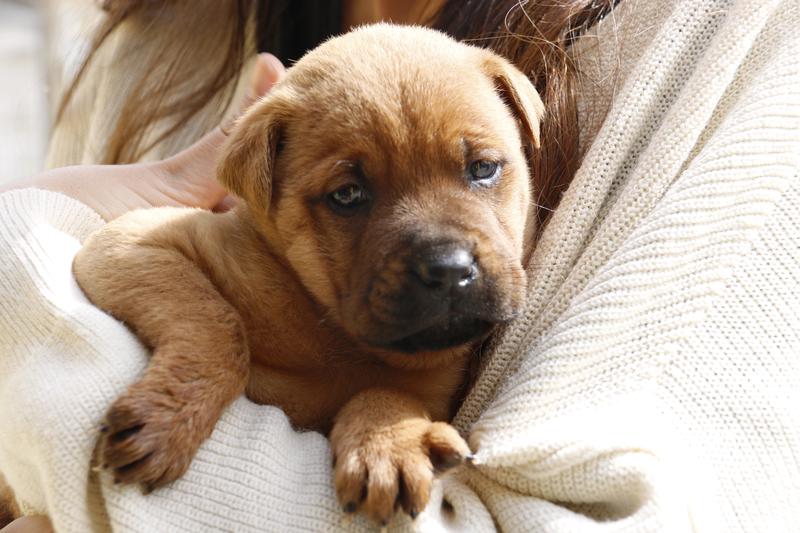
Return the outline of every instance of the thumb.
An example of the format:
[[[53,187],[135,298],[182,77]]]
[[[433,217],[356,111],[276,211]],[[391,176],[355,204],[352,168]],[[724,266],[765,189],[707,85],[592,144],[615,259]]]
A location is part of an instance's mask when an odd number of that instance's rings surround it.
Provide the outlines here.
[[[274,85],[282,79],[285,74],[285,69],[281,62],[273,54],[263,53],[257,56],[244,104],[241,109],[242,111],[256,100],[269,92]]]
[[[187,149],[160,163],[172,179],[163,184],[171,189],[180,189],[174,193],[181,197],[188,196],[183,203],[204,207],[214,207],[225,197],[226,192],[214,177],[218,150],[227,137],[227,133],[235,120],[233,118],[213,130]],[[285,69],[280,61],[272,54],[262,53],[257,56],[245,97],[241,103],[237,115],[241,113],[254,102],[267,93],[285,75]]]
[[[285,75],[285,68],[278,58],[271,54],[267,53],[260,53],[256,58],[246,93],[235,116],[221,125],[222,132],[227,134],[235,121],[247,108],[270,91],[274,85],[280,81]]]

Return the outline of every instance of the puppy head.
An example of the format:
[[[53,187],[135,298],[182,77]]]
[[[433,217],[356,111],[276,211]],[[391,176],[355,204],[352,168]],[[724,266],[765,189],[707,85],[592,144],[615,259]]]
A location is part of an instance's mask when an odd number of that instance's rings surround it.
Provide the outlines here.
[[[345,331],[362,343],[391,351],[428,352],[462,346],[513,317],[521,307],[526,283],[522,259],[533,232],[530,183],[525,150],[538,146],[542,103],[528,79],[503,59],[483,49],[460,44],[433,30],[381,24],[362,28],[324,43],[292,67],[283,81],[247,112],[234,129],[218,171],[221,183],[244,200],[244,205],[273,250],[283,257],[307,289]]]

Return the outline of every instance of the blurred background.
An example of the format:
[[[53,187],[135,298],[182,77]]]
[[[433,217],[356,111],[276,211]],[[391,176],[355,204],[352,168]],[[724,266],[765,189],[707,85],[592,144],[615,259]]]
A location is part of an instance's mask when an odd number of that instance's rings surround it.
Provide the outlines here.
[[[73,73],[91,35],[92,22],[98,19],[99,11],[94,0],[0,0],[0,184],[27,176],[43,169],[50,126],[62,81]]]

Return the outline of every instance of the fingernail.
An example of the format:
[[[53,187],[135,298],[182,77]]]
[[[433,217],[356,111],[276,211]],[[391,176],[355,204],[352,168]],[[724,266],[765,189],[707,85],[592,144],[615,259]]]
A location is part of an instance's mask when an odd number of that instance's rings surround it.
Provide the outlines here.
[[[266,53],[261,53],[258,58],[251,83],[251,87],[254,97],[258,98],[269,91],[273,85],[279,81],[283,77],[285,70],[281,62],[273,55]]]
[[[260,59],[263,63],[266,66],[275,74],[280,78],[283,74],[285,72],[285,68],[281,61],[275,56],[269,53],[260,53]]]
[[[354,513],[356,510],[356,503],[351,501],[352,502],[347,503],[343,508],[344,512],[350,514]]]

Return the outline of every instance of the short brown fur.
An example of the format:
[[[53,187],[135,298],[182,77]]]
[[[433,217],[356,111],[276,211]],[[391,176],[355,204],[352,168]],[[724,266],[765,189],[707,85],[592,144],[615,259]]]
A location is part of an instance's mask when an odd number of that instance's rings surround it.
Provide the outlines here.
[[[284,80],[240,119],[227,144],[218,172],[220,181],[242,199],[232,212],[217,215],[203,210],[167,208],[133,212],[112,222],[88,240],[72,265],[76,278],[90,300],[130,326],[154,353],[145,375],[112,405],[105,422],[102,459],[117,480],[156,488],[181,476],[225,407],[244,391],[255,402],[280,406],[296,426],[329,432],[335,457],[335,487],[346,512],[360,510],[381,524],[389,520],[398,505],[414,517],[427,504],[434,469],[459,465],[470,452],[464,440],[447,423],[477,339],[444,348],[402,353],[384,343],[407,333],[398,316],[408,314],[401,297],[408,289],[409,250],[427,239],[463,242],[480,262],[486,313],[494,324],[510,320],[521,307],[526,281],[521,261],[530,252],[535,223],[525,151],[537,146],[541,103],[531,84],[507,62],[487,51],[460,44],[432,30],[375,25],[327,42],[293,67]],[[355,180],[368,180],[374,197],[368,211],[345,217],[334,214],[324,200],[332,190]],[[463,181],[463,167],[477,157],[503,160],[502,175],[494,186],[480,189]]]

